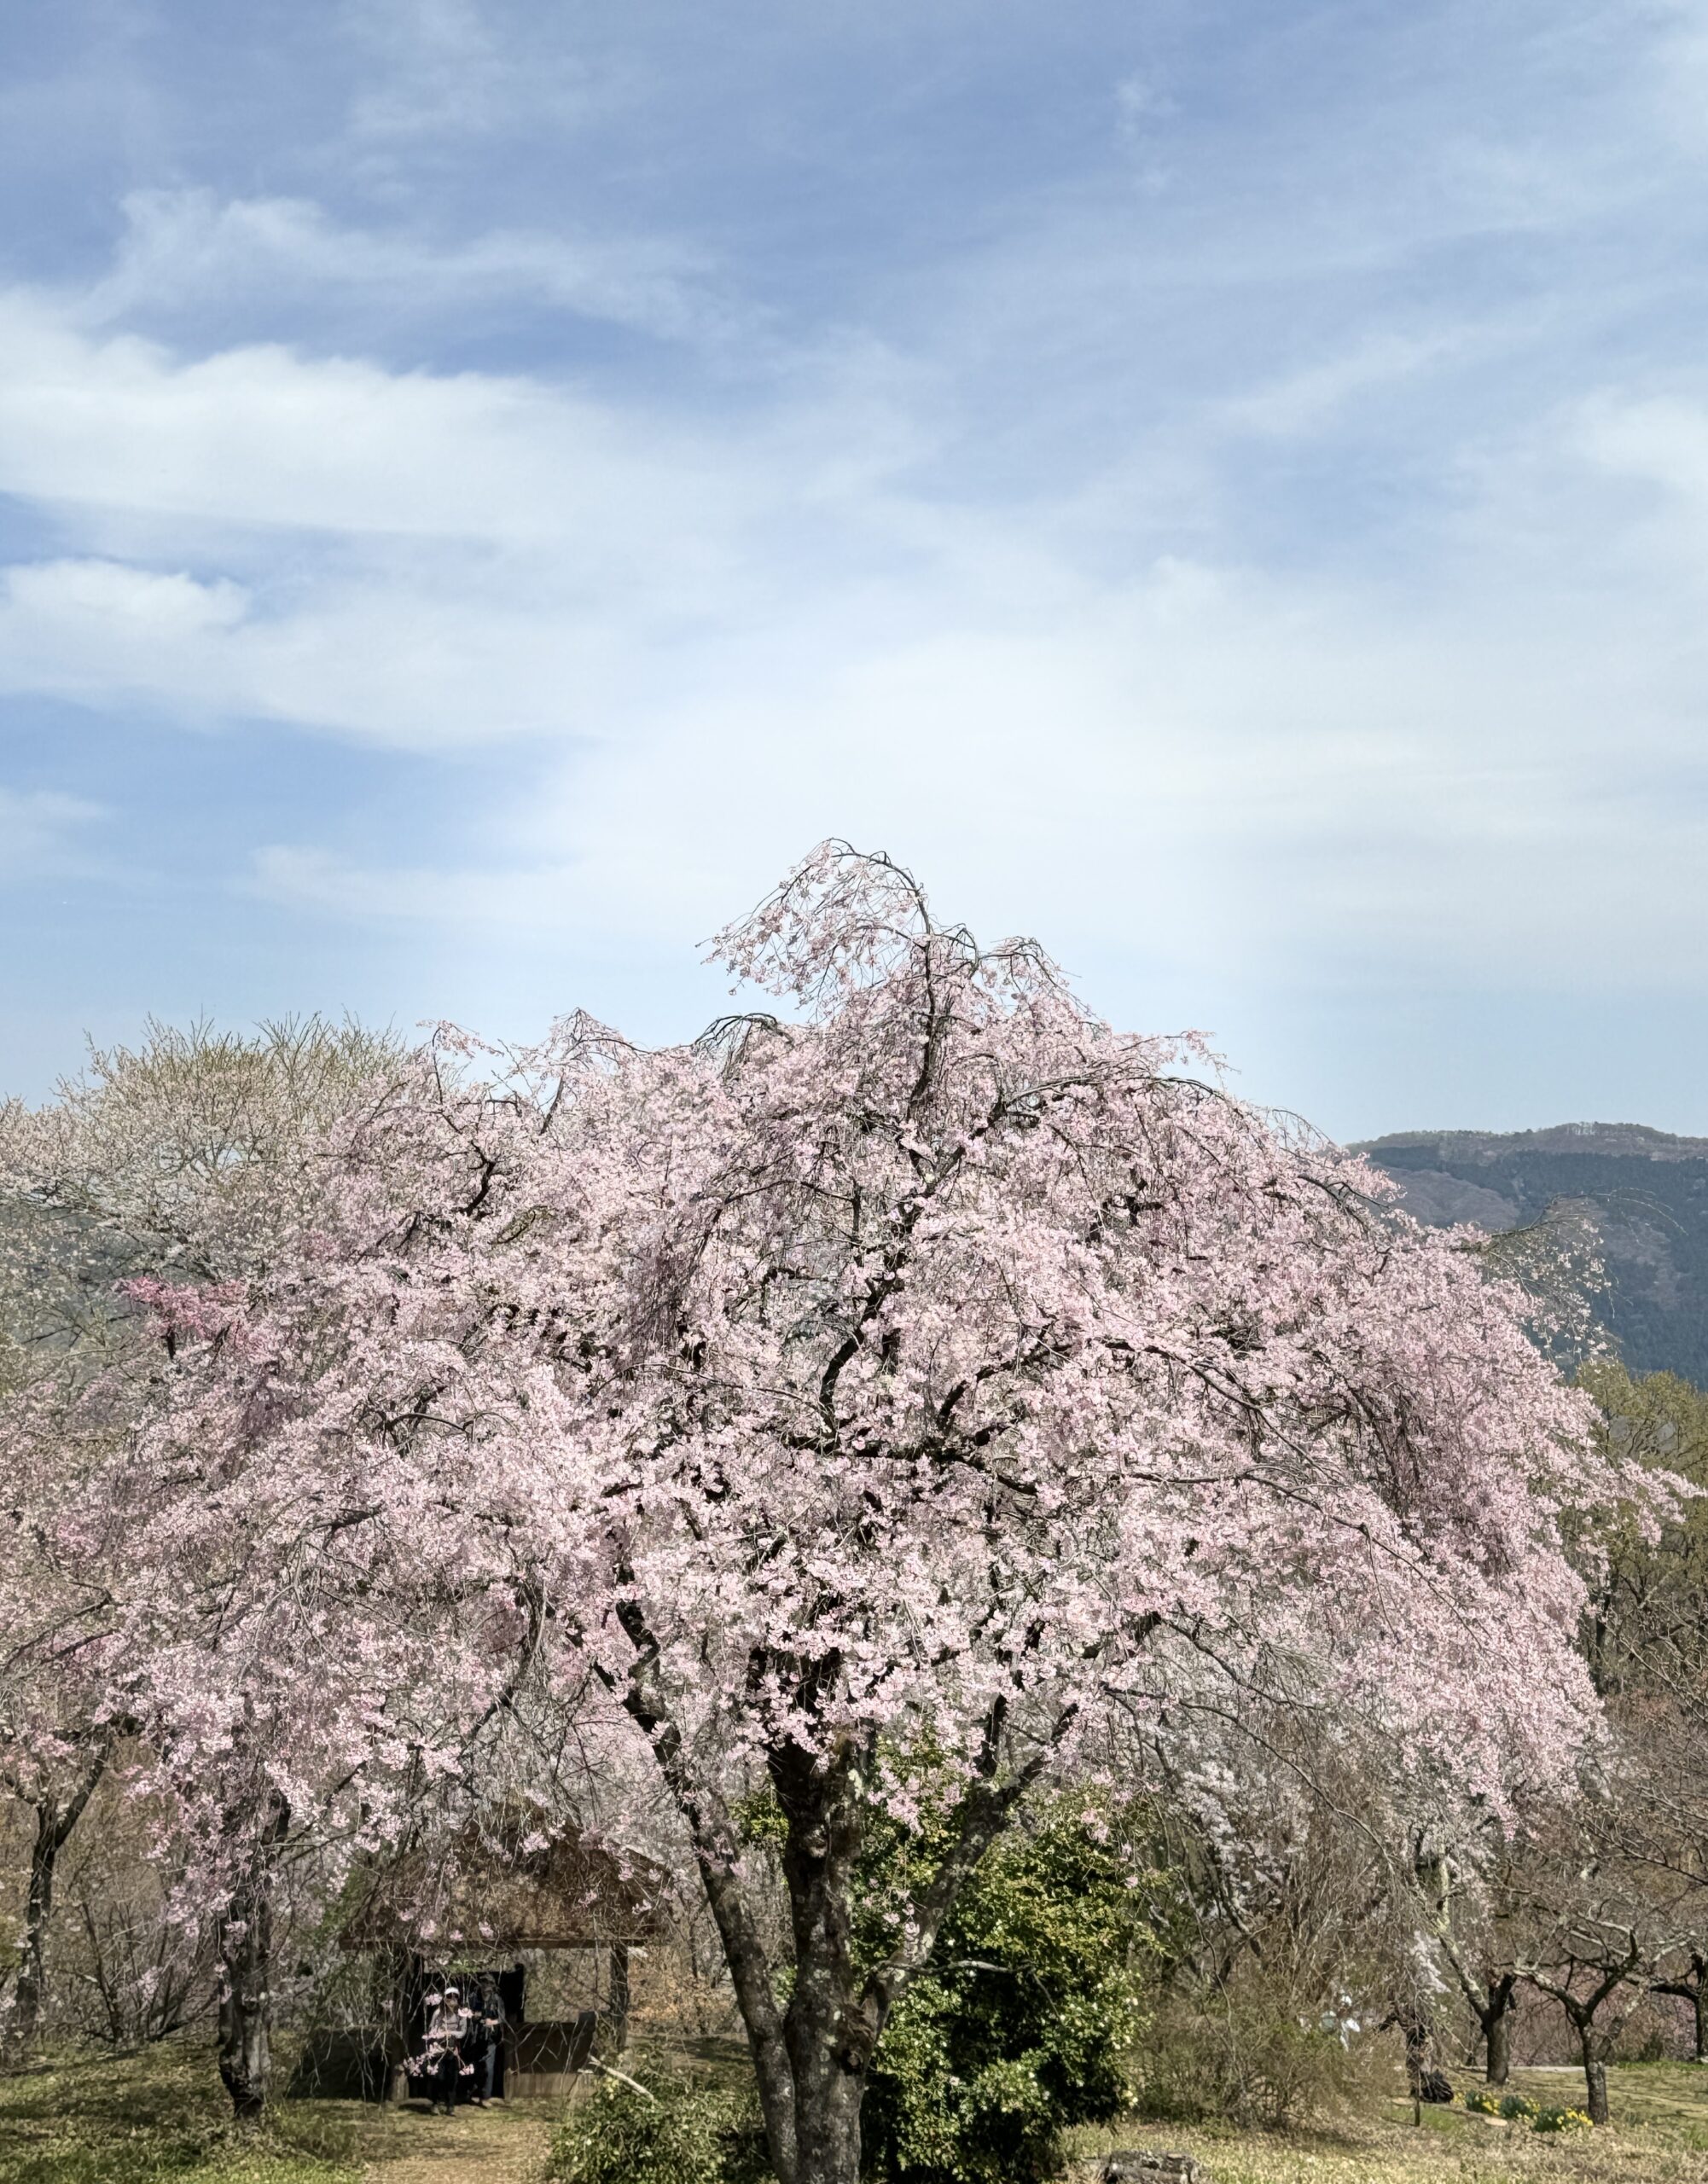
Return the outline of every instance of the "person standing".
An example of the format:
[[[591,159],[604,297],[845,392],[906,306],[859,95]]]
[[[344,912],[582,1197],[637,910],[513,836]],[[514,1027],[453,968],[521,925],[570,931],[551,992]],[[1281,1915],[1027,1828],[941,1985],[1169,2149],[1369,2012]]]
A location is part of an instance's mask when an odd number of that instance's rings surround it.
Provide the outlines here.
[[[459,1987],[449,1984],[433,2006],[427,2026],[421,2074],[428,2084],[434,2108],[443,2100],[447,2115],[454,2114],[462,2078],[468,2068],[462,2051],[468,2030],[469,2013],[463,2007]]]
[[[505,2060],[505,2043],[509,2027],[499,1974],[490,1972],[483,1976],[482,1984],[484,2015],[489,2035],[486,2053],[485,2092],[489,2100],[503,2095]]]
[[[480,1974],[472,1982],[468,2004],[468,2028],[463,2052],[473,2072],[473,2096],[477,2105],[485,2107],[493,2096],[503,2031],[503,2008],[491,1975]]]

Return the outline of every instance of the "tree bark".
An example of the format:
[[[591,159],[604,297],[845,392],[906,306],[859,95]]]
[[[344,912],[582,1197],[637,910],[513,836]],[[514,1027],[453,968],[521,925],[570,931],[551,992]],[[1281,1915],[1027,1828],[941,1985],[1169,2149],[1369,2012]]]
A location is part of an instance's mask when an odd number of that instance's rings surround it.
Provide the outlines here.
[[[1591,2025],[1582,2025],[1579,2033],[1586,2082],[1587,2111],[1593,2124],[1606,2125],[1609,2121],[1606,2053],[1606,2043],[1596,2036]]]
[[[697,1780],[688,1765],[679,1728],[670,1710],[659,1667],[659,1647],[638,1607],[631,1600],[618,1605],[618,1619],[636,1650],[623,1698],[625,1709],[647,1736],[664,1780],[686,1824],[749,2040],[771,2160],[781,2184],[798,2184],[793,2075],[769,1957],[758,1918],[740,1873],[741,1838],[722,1800],[712,1786]]]
[[[1599,1964],[1601,1978],[1591,1990],[1573,1990],[1570,1966],[1565,1978],[1554,1981],[1532,1970],[1524,1975],[1539,1990],[1558,2001],[1578,2037],[1585,2077],[1587,2111],[1592,2123],[1604,2126],[1609,2120],[1606,2080],[1606,2061],[1624,2013],[1621,2013],[1611,2027],[1597,2024],[1601,2011],[1619,1989],[1628,1984],[1641,1958],[1638,1935],[1632,1930],[1627,1933],[1627,1947],[1619,1960]],[[1652,1979],[1638,1982],[1640,1989],[1653,1989]]]
[[[852,1886],[863,1821],[863,1754],[845,1753],[828,1767],[804,1751],[786,1747],[772,1755],[770,1775],[788,1823],[782,1861],[791,1911],[796,1978],[783,2024],[794,2088],[797,2184],[857,2184],[861,2162],[861,2111],[869,2067],[883,2024],[877,1999],[863,1995],[852,1949]]]
[[[1509,2078],[1513,2029],[1515,2014],[1514,2000],[1515,1979],[1508,1977],[1497,1983],[1490,1983],[1490,2010],[1485,2020],[1486,2051],[1486,2082],[1492,2087],[1505,2087]],[[1498,2008],[1493,2007],[1498,1986],[1502,1991]]]
[[[31,2051],[38,2034],[45,1987],[45,1940],[52,1914],[55,1872],[59,1849],[64,1838],[55,1827],[55,1808],[50,1804],[38,1806],[26,1891],[23,1944],[18,1974],[10,2044],[20,2058]]]
[[[1443,1951],[1459,1983],[1465,1999],[1476,2020],[1485,2049],[1485,2082],[1491,2086],[1503,2086],[1508,2082],[1512,2036],[1519,1976],[1515,1968],[1499,1972],[1484,1969],[1474,1978],[1453,1945],[1450,1935],[1444,1931],[1440,1936]]]
[[[46,1990],[45,1947],[53,1911],[56,1862],[100,1780],[111,1749],[111,1739],[103,1739],[91,1753],[83,1775],[67,1804],[50,1798],[36,1805],[36,1824],[26,1891],[23,1943],[9,2044],[16,2055],[26,2054],[38,2036]]]
[[[1072,1724],[1074,1709],[1065,1708],[1039,1751],[1005,1780],[999,1777],[1008,1708],[996,1699],[986,1720],[975,1781],[961,1799],[950,1847],[914,1908],[908,1939],[869,1975],[857,1967],[851,1943],[855,1869],[862,1839],[871,1750],[851,1745],[828,1757],[785,1741],[768,1754],[770,1778],[787,1822],[782,1864],[790,1903],[794,1979],[787,2009],[781,2010],[755,1906],[740,1870],[741,1838],[717,1791],[691,1769],[661,1676],[659,1645],[634,1601],[619,1601],[615,1614],[635,1650],[622,1702],[643,1732],[688,1828],[750,2043],[772,2165],[780,2184],[858,2184],[862,2155],[861,2108],[871,2061],[890,2012],[922,1968],[961,1889]],[[1146,1636],[1159,1618],[1151,1615],[1142,1625]],[[834,1674],[835,1664],[826,1662],[815,1673]]]
[[[219,1963],[218,2070],[239,2123],[255,2125],[264,2115],[270,2074],[272,1914],[272,1852],[288,1826],[288,1809],[283,1798],[274,1790],[268,1793],[264,1821],[253,1839],[218,1926],[218,1945]]]

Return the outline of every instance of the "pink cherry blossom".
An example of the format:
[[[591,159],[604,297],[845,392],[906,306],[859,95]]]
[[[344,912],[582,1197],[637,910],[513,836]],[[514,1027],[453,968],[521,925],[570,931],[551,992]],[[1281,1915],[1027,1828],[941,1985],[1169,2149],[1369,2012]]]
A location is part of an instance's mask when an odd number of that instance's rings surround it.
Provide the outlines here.
[[[1034,943],[982,949],[890,863],[825,845],[717,949],[776,1008],[729,1017],[693,1044],[649,1051],[575,1016],[534,1049],[494,1049],[448,1030],[348,1101],[317,1142],[313,1194],[234,1292],[132,1288],[175,1338],[153,1406],[102,1478],[101,1523],[125,1542],[112,1610],[161,1759],[220,1890],[239,1886],[268,1813],[347,1863],[514,1785],[618,1841],[688,1847],[717,1924],[758,2068],[773,2159],[786,2184],[853,2184],[863,2075],[889,2010],[927,1957],[957,1888],[1035,1785],[1063,1770],[1129,1772],[1250,1705],[1315,1708],[1431,1781],[1500,1807],[1511,1785],[1562,1779],[1595,1707],[1571,1638],[1583,1594],[1560,1543],[1571,1510],[1637,1490],[1589,1449],[1586,1408],[1529,1339],[1525,1294],[1485,1277],[1465,1237],[1420,1230],[1368,1166],[1225,1094],[1201,1042],[1120,1034],[1088,1011]],[[850,1943],[851,1870],[873,1803],[904,1815],[950,1786],[952,1848],[876,1970],[857,1971]],[[783,1811],[793,1978],[783,2005],[734,1807],[767,1783]],[[574,1741],[580,1774],[538,1759]]]

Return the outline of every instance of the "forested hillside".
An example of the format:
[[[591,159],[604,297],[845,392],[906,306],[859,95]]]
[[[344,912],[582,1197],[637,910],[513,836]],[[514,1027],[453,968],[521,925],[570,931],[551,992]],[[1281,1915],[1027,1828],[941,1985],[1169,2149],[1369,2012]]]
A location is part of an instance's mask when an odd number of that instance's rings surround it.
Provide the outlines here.
[[[1409,1210],[1431,1225],[1467,1221],[1498,1232],[1533,1223],[1555,1206],[1579,1209],[1595,1225],[1607,1281],[1595,1308],[1634,1373],[1669,1370],[1708,1385],[1708,1138],[1676,1136],[1638,1125],[1595,1123],[1504,1135],[1467,1131],[1397,1133],[1359,1147],[1403,1185]]]

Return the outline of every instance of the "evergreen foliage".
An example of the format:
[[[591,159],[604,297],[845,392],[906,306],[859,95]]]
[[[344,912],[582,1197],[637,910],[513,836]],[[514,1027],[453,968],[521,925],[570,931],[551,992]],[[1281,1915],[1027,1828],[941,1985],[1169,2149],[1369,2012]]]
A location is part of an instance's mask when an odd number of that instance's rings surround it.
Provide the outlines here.
[[[1022,2184],[1060,2173],[1065,2131],[1075,2124],[1109,2122],[1130,2100],[1129,2062],[1144,2023],[1147,1983],[1156,1957],[1147,1919],[1149,1896],[1127,1855],[1083,1816],[1058,1807],[1035,1828],[995,1850],[970,1884],[941,1937],[927,1972],[897,2007],[877,2050],[864,2111],[865,2162],[869,2175],[930,2184]]]
[[[573,2107],[555,2135],[547,2169],[549,2184],[746,2184],[768,2174],[763,2158],[763,2138],[752,2100],[700,2076],[651,2068],[643,2071],[648,2090],[640,2092],[617,2078],[607,2078]]]

